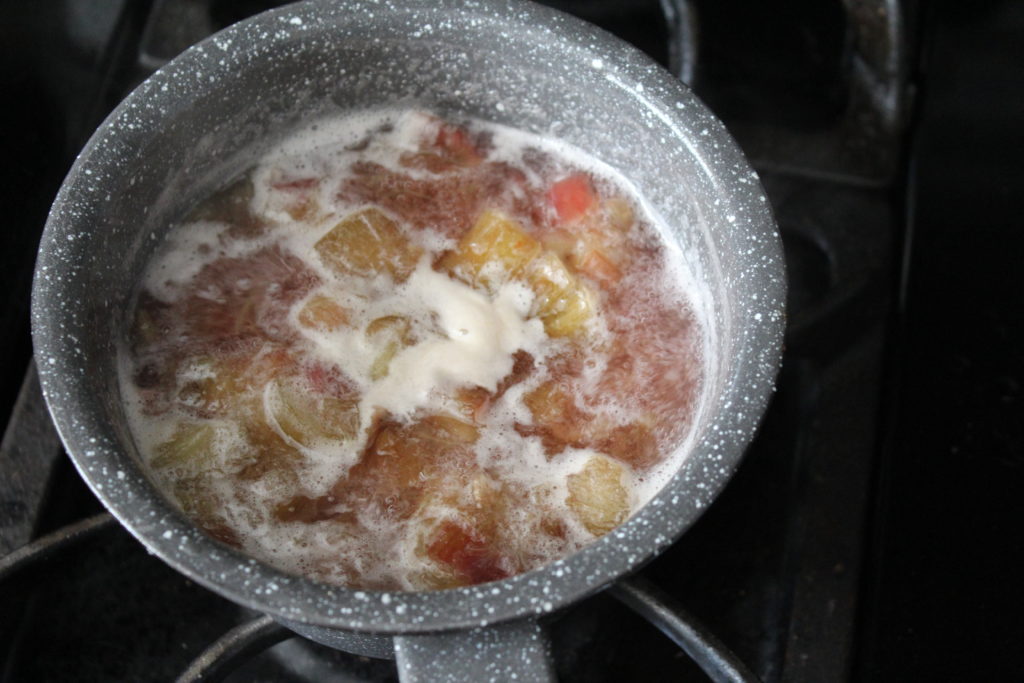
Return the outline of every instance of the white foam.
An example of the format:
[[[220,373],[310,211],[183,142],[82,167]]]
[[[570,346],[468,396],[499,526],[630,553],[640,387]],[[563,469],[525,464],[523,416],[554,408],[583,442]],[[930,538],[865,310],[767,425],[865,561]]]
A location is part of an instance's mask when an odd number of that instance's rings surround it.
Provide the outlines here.
[[[435,317],[441,333],[403,350],[391,361],[388,375],[367,387],[360,406],[366,425],[375,409],[383,409],[395,416],[407,418],[428,405],[431,396],[443,389],[468,384],[494,391],[500,380],[512,371],[514,352],[524,350],[541,356],[546,338],[541,320],[526,318],[533,297],[525,287],[512,284],[503,286],[493,298],[432,269],[423,260],[407,282],[398,289],[400,299],[393,309],[402,314]]]

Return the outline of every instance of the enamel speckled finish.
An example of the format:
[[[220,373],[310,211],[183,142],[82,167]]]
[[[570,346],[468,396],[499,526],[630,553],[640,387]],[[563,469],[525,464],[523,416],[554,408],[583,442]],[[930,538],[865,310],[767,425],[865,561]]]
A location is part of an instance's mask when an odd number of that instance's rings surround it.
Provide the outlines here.
[[[632,47],[578,20],[538,6],[509,2],[396,2],[307,2],[273,11],[223,31],[187,51],[140,86],[105,121],[78,158],[56,199],[43,237],[33,293],[33,333],[41,381],[58,430],[83,477],[112,512],[148,548],[187,576],[235,601],[289,621],[377,634],[414,634],[475,627],[549,613],[598,590],[649,560],[693,523],[727,481],[755,431],[768,400],[779,361],[783,324],[784,276],[781,250],[761,184],[723,127],[685,87]],[[493,583],[441,592],[391,593],[344,589],[281,573],[216,542],[199,532],[157,492],[142,471],[120,407],[114,358],[133,281],[171,223],[196,200],[242,169],[294,124],[318,115],[397,102],[483,118],[564,139],[613,166],[630,179],[665,222],[698,279],[706,284],[706,315],[715,346],[703,408],[695,426],[696,441],[677,475],[650,503],[620,527],[577,554],[538,570]]]

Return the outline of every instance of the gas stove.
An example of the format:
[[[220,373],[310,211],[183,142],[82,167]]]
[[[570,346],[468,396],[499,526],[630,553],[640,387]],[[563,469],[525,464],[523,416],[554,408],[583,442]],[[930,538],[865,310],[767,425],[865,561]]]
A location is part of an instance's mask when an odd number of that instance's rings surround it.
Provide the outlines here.
[[[600,25],[641,48],[686,82],[722,118],[761,175],[783,236],[790,288],[785,356],[776,394],[760,431],[732,482],[693,528],[626,587],[600,594],[554,617],[550,623],[557,673],[563,681],[706,680],[679,642],[697,657],[731,657],[762,681],[835,681],[884,671],[884,629],[900,629],[877,604],[890,589],[882,553],[893,541],[880,533],[881,519],[893,507],[888,482],[903,471],[886,460],[895,427],[891,418],[913,217],[907,206],[914,127],[922,19],[913,5],[895,0],[801,0],[786,3],[697,0],[562,0],[546,3]],[[73,471],[50,424],[30,359],[27,310],[32,263],[48,205],[74,155],[109,110],[142,79],[189,45],[230,23],[278,4],[262,0],[165,0],[88,3],[65,1],[5,9],[3,75],[10,105],[3,120],[14,160],[3,172],[8,224],[0,252],[5,272],[0,411],[7,423],[0,459],[0,563],[0,680],[195,680],[202,676],[268,681],[395,681],[395,663],[350,655],[312,644],[194,584],[156,559],[107,516]],[[51,543],[12,555],[15,550],[52,532]],[[697,624],[689,640],[679,632]]]

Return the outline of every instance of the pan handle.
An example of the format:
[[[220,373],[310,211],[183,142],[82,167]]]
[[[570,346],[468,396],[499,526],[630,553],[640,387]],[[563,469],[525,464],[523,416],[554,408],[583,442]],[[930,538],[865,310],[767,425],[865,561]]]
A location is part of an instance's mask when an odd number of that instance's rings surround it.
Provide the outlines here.
[[[403,635],[394,637],[394,646],[400,681],[404,683],[473,682],[492,680],[507,680],[513,671],[519,680],[544,682],[556,680],[551,655],[550,641],[542,626],[534,618],[469,630],[420,635]]]

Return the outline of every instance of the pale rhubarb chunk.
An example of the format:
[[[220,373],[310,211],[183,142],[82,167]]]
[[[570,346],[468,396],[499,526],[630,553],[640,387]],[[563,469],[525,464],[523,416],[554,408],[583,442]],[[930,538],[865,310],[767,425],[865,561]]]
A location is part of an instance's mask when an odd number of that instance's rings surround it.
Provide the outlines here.
[[[357,505],[371,508],[391,519],[408,519],[420,506],[425,495],[433,494],[451,482],[446,474],[469,470],[476,461],[472,446],[479,439],[479,429],[471,424],[449,415],[431,415],[412,423],[399,423],[387,417],[376,418],[359,462],[350,469],[347,477],[340,479],[330,493],[338,500],[346,499]]]
[[[635,215],[632,206],[626,199],[619,197],[612,197],[602,203],[602,211],[605,224],[611,228],[619,232],[626,232],[631,228],[635,221]]]
[[[347,325],[350,320],[345,309],[333,299],[327,296],[319,294],[310,298],[303,306],[297,316],[298,323],[306,328],[328,332],[335,331]]]
[[[621,279],[622,273],[618,266],[608,256],[601,248],[593,248],[585,251],[574,260],[573,264],[579,272],[583,273],[603,285],[613,285]]]
[[[588,531],[598,536],[605,534],[623,522],[627,518],[629,511],[629,496],[627,486],[625,469],[621,464],[602,456],[594,456],[589,459],[581,471],[568,476],[567,481],[569,494],[565,502]]]
[[[411,330],[411,324],[408,318],[401,316],[385,316],[374,320],[367,326],[366,335],[380,351],[372,363],[370,370],[371,379],[375,381],[388,375],[390,363],[399,351],[415,343]]]
[[[346,217],[316,243],[315,248],[324,264],[343,275],[351,274],[368,277],[387,272],[397,282],[403,282],[413,270],[421,254],[421,250],[412,244],[403,236],[396,223],[376,208],[367,208]]]
[[[614,245],[608,244],[600,233],[577,225],[575,232],[562,228],[554,228],[544,232],[541,240],[544,247],[560,257],[570,268],[572,272],[584,274],[603,286],[614,285],[622,278],[622,270],[612,257]]]
[[[552,227],[541,232],[539,238],[544,248],[558,255],[566,262],[570,263],[579,245],[579,241],[577,231],[573,231],[563,227]]]
[[[588,287],[569,271],[561,259],[553,252],[545,252],[530,264],[525,274],[525,279],[535,295],[533,314],[541,319],[548,335],[552,337],[564,337],[578,334],[583,331],[586,323],[594,314],[595,307],[594,296]]]
[[[191,412],[203,417],[225,413],[236,401],[236,379],[225,370],[226,363],[218,363],[212,357],[195,357],[185,368],[195,377],[181,383],[177,396],[179,403]]]
[[[474,425],[449,415],[438,414],[422,418],[413,432],[414,436],[424,440],[446,445],[467,445],[475,443],[479,437],[479,429]]]
[[[420,560],[429,560],[414,580],[415,584],[444,588],[498,579],[516,572],[515,554],[503,537],[507,521],[512,513],[510,509],[515,501],[500,484],[484,473],[460,473],[451,473],[463,482],[457,490],[453,481],[439,490],[427,495],[421,503],[420,511],[428,514],[415,520],[416,538],[415,553]],[[449,511],[440,518],[433,513],[439,508]]]
[[[578,408],[571,393],[554,381],[547,381],[524,395],[523,400],[530,412],[533,419],[533,426],[520,429],[522,435],[536,435],[541,438],[546,453],[550,455],[562,452],[567,446],[580,447],[584,445],[584,428],[591,417]]]
[[[332,396],[324,396],[311,393],[304,387],[293,382],[277,380],[271,386],[271,395],[268,404],[270,416],[285,435],[304,447],[312,447],[319,443],[350,439],[354,437],[359,426],[358,402],[354,399],[344,399]]]
[[[499,211],[487,210],[477,220],[469,231],[462,237],[456,250],[445,255],[440,264],[441,268],[458,278],[474,286],[480,286],[493,291],[505,281],[519,274],[540,252],[540,243],[522,229],[519,224]]]
[[[293,361],[288,352],[282,349],[276,349],[254,355],[250,352],[241,352],[232,356],[221,358],[203,356],[193,360],[190,369],[197,377],[182,384],[178,394],[179,404],[191,413],[199,417],[248,415],[255,410],[262,413],[262,390],[268,381],[286,371]]]
[[[252,414],[245,422],[243,429],[249,448],[232,451],[229,462],[235,477],[241,481],[256,481],[270,475],[279,482],[286,482],[288,486],[298,486],[298,479],[295,469],[304,459],[293,444],[286,441],[261,413],[259,416]]]
[[[195,465],[200,466],[209,461],[213,454],[213,446],[215,435],[215,428],[210,424],[184,421],[179,423],[174,433],[169,440],[157,446],[155,450],[156,455],[150,463],[153,468],[157,469]]]

